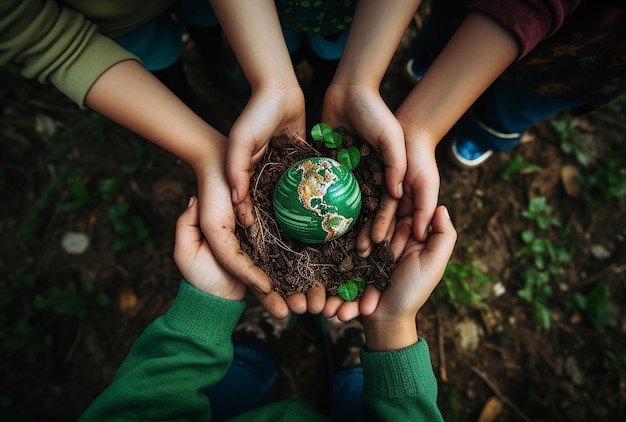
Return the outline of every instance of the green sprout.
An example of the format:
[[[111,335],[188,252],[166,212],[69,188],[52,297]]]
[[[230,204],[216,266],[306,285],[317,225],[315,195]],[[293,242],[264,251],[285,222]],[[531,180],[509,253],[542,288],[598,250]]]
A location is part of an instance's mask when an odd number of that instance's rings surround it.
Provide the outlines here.
[[[353,278],[342,284],[338,288],[338,294],[343,300],[348,301],[354,301],[358,296],[365,288],[365,283],[362,279],[358,278]]]
[[[314,141],[324,142],[325,146],[330,149],[337,148],[342,145],[343,139],[340,133],[334,131],[331,126],[325,123],[317,123],[311,130],[311,135]],[[355,147],[341,148],[337,154],[337,160],[343,165],[351,171],[355,169],[359,163],[361,158],[360,151]]]
[[[347,148],[344,148],[338,151],[337,156],[337,160],[347,168],[352,171],[357,167],[360,162],[361,156],[359,150],[355,147],[351,147]]]
[[[311,131],[311,135],[314,141],[323,142],[327,148],[338,148],[342,143],[342,137],[339,133],[334,131],[331,126],[325,123],[319,123],[314,125]]]

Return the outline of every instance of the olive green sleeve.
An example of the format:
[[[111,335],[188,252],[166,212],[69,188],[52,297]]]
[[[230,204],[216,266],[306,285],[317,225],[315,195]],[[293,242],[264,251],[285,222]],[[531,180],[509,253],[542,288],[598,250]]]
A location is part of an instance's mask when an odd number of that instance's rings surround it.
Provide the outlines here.
[[[55,1],[23,0],[3,0],[0,4],[0,65],[12,63],[19,66],[22,74],[26,77],[44,83],[49,82],[83,108],[85,96],[98,77],[115,64],[125,60],[140,60],[108,38],[99,33],[96,26],[79,13],[69,8],[60,8]]]

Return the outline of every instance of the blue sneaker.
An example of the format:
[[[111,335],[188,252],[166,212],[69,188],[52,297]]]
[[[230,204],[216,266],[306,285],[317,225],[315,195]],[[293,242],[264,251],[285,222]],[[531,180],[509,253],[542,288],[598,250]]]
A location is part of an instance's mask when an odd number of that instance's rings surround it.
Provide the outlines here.
[[[523,133],[508,133],[500,132],[489,126],[477,118],[472,108],[459,121],[457,132],[451,143],[449,155],[454,164],[462,168],[475,168],[481,165],[495,152],[500,152],[508,150],[512,148],[520,142]]]
[[[426,72],[427,68],[417,69],[415,65],[416,63],[414,59],[410,59],[407,63],[406,68],[406,74],[409,81],[411,83],[414,85],[418,83],[422,78]]]
[[[465,137],[456,136],[451,143],[451,157],[453,162],[457,165],[463,168],[475,168],[481,165],[493,154],[493,150],[482,148],[471,140]]]

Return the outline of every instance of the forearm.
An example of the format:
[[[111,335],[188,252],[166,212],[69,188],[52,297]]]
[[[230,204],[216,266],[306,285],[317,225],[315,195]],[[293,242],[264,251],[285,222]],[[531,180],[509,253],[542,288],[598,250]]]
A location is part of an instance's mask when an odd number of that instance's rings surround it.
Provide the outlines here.
[[[450,41],[396,112],[397,117],[404,129],[406,139],[428,139],[433,148],[473,103],[488,87],[518,56],[519,46],[513,34],[488,17],[479,13],[471,13],[464,21]]]
[[[210,2],[237,58],[253,90],[264,88],[281,89],[298,87],[298,82],[282,32],[275,5],[273,0],[244,1],[240,0],[211,0]]]
[[[344,84],[365,85],[378,88],[398,45],[419,5],[422,0],[398,0],[383,2],[376,0],[362,0],[358,2],[354,17],[344,51],[333,83]]]
[[[232,332],[245,307],[245,302],[232,302],[209,295],[183,282],[175,302],[167,313],[153,322],[135,343],[129,354],[120,367],[109,387],[94,401],[81,418],[88,421],[103,420],[210,420],[210,404],[202,389],[219,381],[227,371],[233,358]]]
[[[149,140],[190,164],[198,174],[204,167],[224,162],[225,137],[201,119],[138,62],[127,60],[113,66],[98,78],[87,94],[85,102],[90,107],[130,130]]]

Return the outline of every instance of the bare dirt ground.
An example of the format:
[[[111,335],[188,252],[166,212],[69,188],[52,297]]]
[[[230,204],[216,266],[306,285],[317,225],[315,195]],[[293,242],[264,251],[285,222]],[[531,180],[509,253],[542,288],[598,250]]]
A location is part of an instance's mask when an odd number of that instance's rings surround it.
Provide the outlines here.
[[[586,153],[591,165],[585,169],[573,155],[562,152],[560,136],[549,122],[538,124],[516,150],[493,158],[480,170],[458,170],[448,162],[442,149],[438,154],[441,178],[440,202],[447,205],[460,235],[452,261],[467,286],[442,284],[417,318],[421,335],[428,340],[440,389],[439,402],[446,421],[622,421],[626,391],[626,322],[621,308],[626,290],[625,198],[607,199],[595,189],[593,202],[569,175],[609,168],[609,159],[624,158],[625,111],[614,108],[609,114],[579,117],[577,133],[589,140]],[[132,344],[149,322],[169,308],[181,279],[172,259],[175,220],[196,191],[194,175],[186,164],[126,130],[87,111],[81,111],[53,89],[21,79],[8,70],[0,73],[2,155],[0,159],[0,353],[1,357],[0,409],[6,420],[74,420],[110,380]],[[311,317],[303,317],[283,353],[283,366],[273,396],[298,396],[326,410],[327,394],[323,345]],[[518,294],[530,280],[527,269],[536,265],[536,256],[549,260],[539,249],[524,253],[523,230],[533,231],[557,250],[566,250],[570,258],[551,263],[557,269],[531,303]],[[225,133],[245,103],[228,97],[203,76],[203,70],[190,47],[185,52],[188,73],[200,97],[209,104]],[[402,75],[408,54],[403,43],[383,83],[382,92],[392,109],[410,90]],[[523,216],[533,198],[544,198],[558,226],[550,224],[545,231],[533,226],[535,220]],[[544,297],[551,324],[544,329],[536,319],[533,305]],[[504,178],[517,154],[536,166]],[[77,254],[66,244],[68,232],[73,246],[88,237],[89,247]],[[460,299],[467,292],[476,293],[468,303]]]

